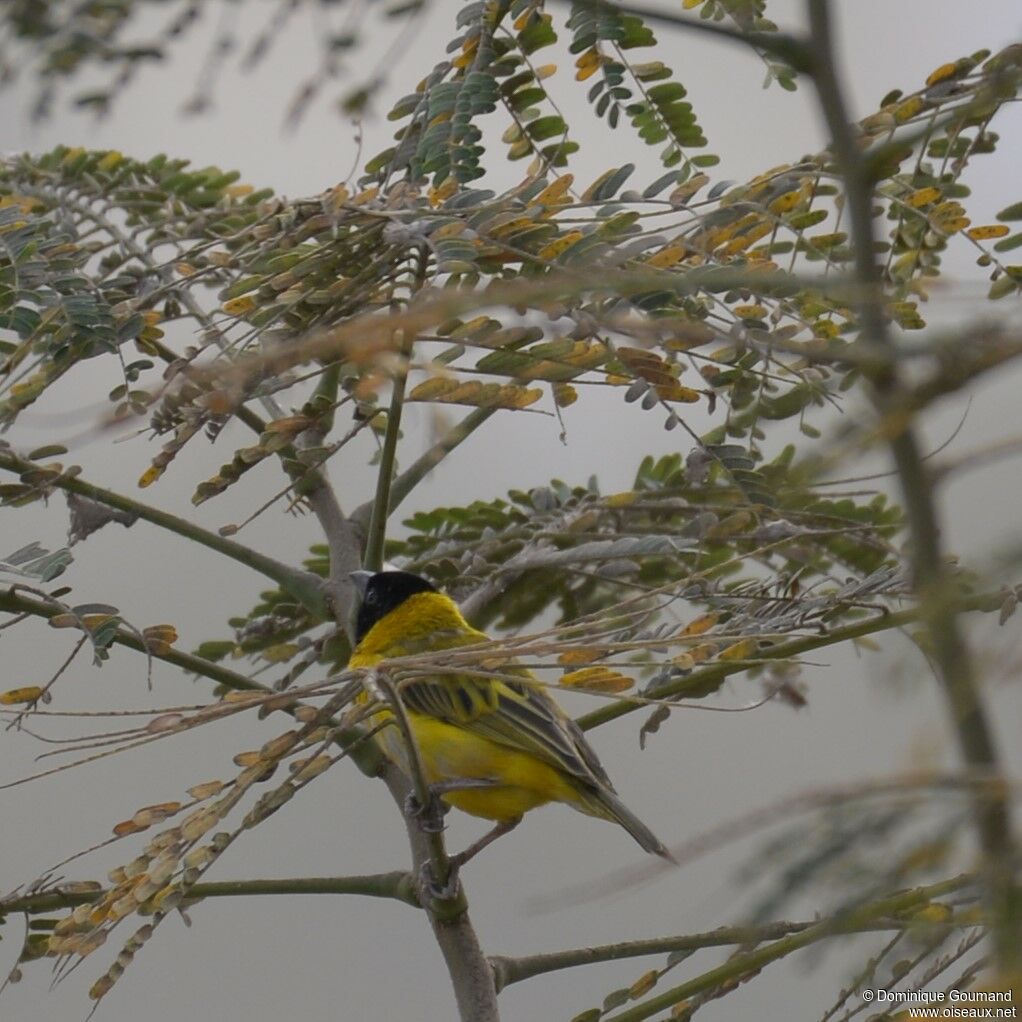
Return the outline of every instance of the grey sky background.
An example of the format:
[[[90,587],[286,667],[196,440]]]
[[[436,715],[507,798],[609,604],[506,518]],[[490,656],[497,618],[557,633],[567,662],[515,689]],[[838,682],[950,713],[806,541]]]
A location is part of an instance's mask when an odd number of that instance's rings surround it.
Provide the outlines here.
[[[799,713],[772,704],[747,714],[681,709],[640,756],[632,717],[597,731],[593,741],[626,802],[670,844],[795,791],[873,777],[914,764],[952,761],[942,707],[925,666],[904,638],[890,635],[880,656],[826,650],[807,674],[810,705]],[[98,1010],[104,1022],[300,1017],[305,1021],[455,1018],[448,980],[424,919],[408,908],[353,897],[226,900],[196,907],[192,929],[169,920]],[[225,67],[212,110],[200,119],[178,116],[207,53],[211,33],[203,27],[167,65],[144,72],[103,123],[60,108],[43,126],[28,123],[24,84],[0,95],[3,149],[43,151],[59,142],[115,149],[143,158],[161,151],[241,171],[243,180],[293,196],[315,193],[347,177],[357,153],[353,127],[320,101],[294,133],[282,130],[284,110],[315,56],[313,21],[298,15],[254,75]],[[465,871],[472,914],[487,952],[513,954],[659,934],[693,932],[740,920],[748,892],[734,877],[757,843],[736,846],[625,891],[537,914],[529,908],[582,881],[646,862],[624,832],[558,807],[538,811]],[[234,774],[231,757],[282,730],[280,723],[245,718],[0,793],[4,830],[4,890],[94,841],[141,805],[179,797],[193,783]],[[679,435],[614,395],[566,410],[566,444],[554,418],[493,419],[411,499],[407,511],[501,495],[557,477],[576,484],[596,472],[605,493],[629,486],[642,456],[679,450]],[[225,618],[248,608],[263,584],[259,577],[140,523],[127,531],[113,525],[75,549],[76,561],[64,578],[78,600],[114,603],[138,626],[172,620],[184,649],[229,633]],[[341,766],[231,850],[209,878],[347,874],[405,867],[408,859],[401,821],[382,787]],[[856,117],[871,112],[890,87],[915,88],[935,66],[985,46],[995,50],[1022,37],[1017,1],[857,0],[836,4],[843,66]],[[739,180],[822,147],[825,139],[808,91],[760,90],[764,70],[758,58],[735,47],[658,30],[664,57],[685,84],[721,164],[716,177]],[[113,447],[94,430],[116,369],[93,363],[62,386],[63,407],[30,413],[6,438],[23,450],[71,432],[72,458],[99,484],[132,493],[155,448],[131,437]],[[1018,463],[1000,461],[954,478],[944,491],[948,545],[971,564],[998,564],[1018,539]],[[832,954],[813,972],[785,963],[699,1016],[707,1020],[818,1018],[855,958]],[[188,502],[195,483],[228,459],[243,434],[229,429],[214,447],[193,447],[144,498],[213,529],[241,517],[281,483],[269,462],[223,497],[194,510]],[[104,708],[203,701],[209,691],[157,666],[150,696],[140,662],[119,651],[102,671],[79,666],[62,682],[57,707]],[[501,996],[505,1021],[568,1019],[658,962],[653,959],[557,974],[511,988]],[[108,961],[102,951],[50,993],[44,964],[26,967],[24,981],[0,998],[0,1018],[25,1022],[86,1017],[86,990]],[[634,181],[655,177],[653,158],[621,130],[614,136],[590,117],[561,57],[565,113],[584,145],[575,177],[588,182],[612,163],[639,162]],[[1022,719],[1014,622],[1000,631],[983,621],[975,635],[987,663],[1002,745],[1019,773],[1018,727]],[[1021,431],[1017,374],[1001,374],[978,387],[951,453],[965,453]],[[1017,199],[1022,123],[1017,108],[998,118],[1002,151],[969,171],[977,222]],[[63,634],[28,623],[0,635],[5,689],[49,677],[70,650]],[[380,115],[442,56],[458,4],[439,2],[393,68]],[[296,563],[318,537],[313,520],[288,518],[274,508],[238,537],[257,548]],[[50,507],[4,512],[0,554],[36,539],[53,548],[64,542],[67,509],[56,499]],[[935,322],[964,323],[982,310],[983,272],[963,258],[933,301]],[[32,772],[40,746],[25,734],[0,733],[0,779]],[[371,475],[352,455],[331,470],[346,508],[364,500]],[[72,877],[98,877],[134,853],[124,843],[65,870]],[[955,400],[936,408],[925,424],[934,445],[948,436],[967,409]],[[455,850],[482,832],[482,822],[452,814],[449,846]],[[408,421],[405,462],[427,442],[433,425],[425,416]],[[741,707],[759,690],[738,678],[713,702],[720,707]],[[374,119],[362,126],[367,157],[386,145],[392,126]],[[768,13],[784,26],[800,25],[802,4],[772,0]],[[18,942],[15,923],[0,944],[0,976],[12,965]],[[234,14],[254,28],[271,5],[255,1]],[[706,951],[675,972],[675,981],[720,959]],[[494,186],[511,183],[521,168],[502,166],[493,149]],[[849,467],[849,474],[887,467],[874,460]]]

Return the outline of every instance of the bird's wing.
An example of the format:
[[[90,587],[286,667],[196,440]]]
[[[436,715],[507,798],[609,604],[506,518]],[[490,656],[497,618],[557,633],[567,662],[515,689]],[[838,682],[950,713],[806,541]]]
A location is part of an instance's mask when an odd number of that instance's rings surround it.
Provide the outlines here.
[[[436,679],[407,683],[401,687],[401,700],[409,710],[451,723],[506,747],[527,753],[583,781],[610,787],[608,777],[574,721],[567,717],[529,671],[523,668],[509,666],[501,668],[501,674],[521,676],[522,680],[489,680],[457,674],[438,675]]]

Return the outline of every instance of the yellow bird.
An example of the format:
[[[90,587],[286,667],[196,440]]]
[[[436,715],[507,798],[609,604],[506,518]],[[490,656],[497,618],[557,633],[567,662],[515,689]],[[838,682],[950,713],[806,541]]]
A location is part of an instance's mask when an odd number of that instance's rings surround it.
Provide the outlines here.
[[[462,864],[494,838],[516,826],[526,811],[549,802],[563,802],[586,814],[621,824],[646,851],[674,861],[665,846],[620,800],[597,757],[580,730],[527,669],[508,666],[501,673],[521,676],[521,682],[447,673],[403,684],[399,693],[418,752],[426,784],[444,802],[476,816],[496,821],[497,827],[454,860]],[[371,667],[386,659],[425,652],[458,648],[486,641],[488,637],[468,624],[455,603],[419,576],[403,571],[357,572],[351,574],[361,596],[356,625],[356,646],[348,665],[353,668]],[[398,727],[387,726],[378,735],[388,757],[410,776],[408,752]]]

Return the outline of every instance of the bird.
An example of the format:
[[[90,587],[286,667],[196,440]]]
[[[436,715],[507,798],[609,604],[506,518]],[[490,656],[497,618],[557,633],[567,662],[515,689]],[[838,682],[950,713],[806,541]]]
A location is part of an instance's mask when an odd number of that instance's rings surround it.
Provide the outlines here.
[[[402,682],[396,689],[413,739],[421,772],[432,798],[477,817],[495,821],[494,829],[450,861],[461,866],[488,844],[517,825],[527,811],[550,802],[562,802],[588,815],[620,824],[644,850],[674,863],[670,851],[623,803],[580,728],[527,669],[513,664],[500,667],[500,679],[446,672]],[[488,636],[467,623],[457,604],[423,577],[403,570],[355,571],[350,576],[360,596],[355,623],[355,645],[348,667],[370,668],[390,658],[435,651],[451,650],[488,641]],[[409,777],[413,776],[407,744],[389,709],[381,709],[373,719],[384,754]]]

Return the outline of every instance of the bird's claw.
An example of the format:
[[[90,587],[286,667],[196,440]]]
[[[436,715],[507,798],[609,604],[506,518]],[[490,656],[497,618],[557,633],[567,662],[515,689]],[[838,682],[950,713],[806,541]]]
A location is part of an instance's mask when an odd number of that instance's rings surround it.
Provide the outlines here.
[[[413,791],[405,798],[404,809],[406,816],[417,821],[420,829],[425,832],[432,833],[440,833],[444,828],[444,816],[449,809],[431,789],[428,802],[424,806]]]
[[[420,884],[420,889],[426,893],[430,899],[438,901],[449,901],[454,899],[460,891],[460,880],[457,866],[452,860],[446,882],[442,884],[437,881],[433,871],[433,865],[431,861],[426,861],[421,865],[419,878]]]

